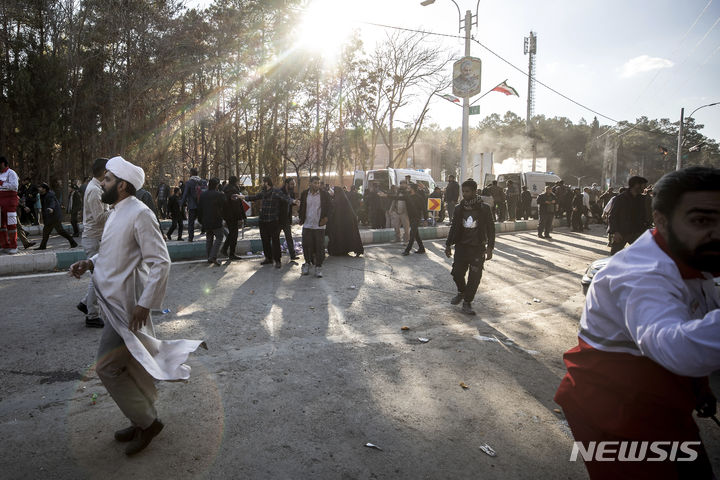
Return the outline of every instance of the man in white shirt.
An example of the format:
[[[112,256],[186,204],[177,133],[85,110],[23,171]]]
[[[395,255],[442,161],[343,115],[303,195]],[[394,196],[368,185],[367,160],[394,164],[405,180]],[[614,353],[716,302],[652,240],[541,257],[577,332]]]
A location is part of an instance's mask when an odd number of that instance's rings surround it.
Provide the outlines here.
[[[563,355],[567,370],[554,399],[561,405],[576,440],[587,449],[592,441],[615,442],[615,450],[607,455],[612,461],[588,460],[586,465],[591,478],[674,478],[713,479],[712,469],[693,418],[693,409],[702,417],[710,417],[716,413],[716,399],[709,387],[707,375],[720,368],[720,296],[714,284],[713,275],[720,275],[720,169],[692,167],[665,175],[656,185],[653,212],[656,229],[645,232],[629,247],[616,253],[605,268],[598,272],[590,286],[581,319],[578,345]],[[613,458],[611,454],[630,448],[633,440],[637,449],[640,442],[664,441],[665,445],[646,448],[664,450],[666,460],[679,448],[692,450],[681,454],[687,461],[652,461],[644,457],[637,461],[619,461],[625,454]]]
[[[101,200],[102,194],[101,184],[105,175],[107,159],[98,157],[93,164],[93,179],[87,184],[83,200],[83,228],[81,244],[86,253],[87,258],[94,256],[98,251],[105,223],[109,214],[108,205]],[[88,328],[103,328],[104,322],[99,316],[94,284],[91,275],[85,297],[76,307],[86,315],[85,321]]]
[[[9,168],[9,161],[4,157],[0,156],[0,253],[17,254],[17,215],[16,211],[19,202],[18,193],[19,179],[15,171]]]
[[[190,367],[183,364],[190,353],[204,342],[185,340],[162,341],[155,338],[149,310],[162,308],[170,269],[170,258],[155,214],[134,195],[144,182],[144,170],[118,157],[113,157],[106,163],[107,172],[101,185],[103,190],[102,201],[111,205],[98,251],[92,258],[75,263],[70,268],[70,273],[78,279],[85,271],[92,270],[99,305],[105,319],[110,325],[103,332],[97,356],[96,373],[123,413],[133,424],[129,427],[115,432],[115,440],[129,443],[125,451],[127,455],[133,455],[144,449],[165,425],[158,419],[155,404],[157,397],[155,380],[183,380],[189,378]]]

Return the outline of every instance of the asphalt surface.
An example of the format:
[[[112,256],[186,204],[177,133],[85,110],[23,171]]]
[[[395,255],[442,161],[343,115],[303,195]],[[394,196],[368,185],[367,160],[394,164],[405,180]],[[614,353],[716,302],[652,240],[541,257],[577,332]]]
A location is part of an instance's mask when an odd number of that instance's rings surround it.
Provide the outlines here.
[[[283,264],[282,270],[259,266],[259,260],[246,260],[217,267],[201,262],[174,262],[165,306],[171,313],[153,316],[158,337],[204,339],[209,347],[190,356],[191,378],[187,383],[161,383],[158,410],[166,428],[141,455],[127,459],[112,433],[128,423],[98,380],[92,365],[101,331],[84,328],[83,316],[74,308],[88,284],[63,274],[31,275],[0,280],[0,306],[3,334],[0,338],[0,421],[4,454],[0,458],[1,478],[104,479],[139,478],[360,479],[587,478],[582,464],[569,461],[573,437],[552,399],[564,371],[562,353],[577,343],[576,333],[583,300],[580,279],[589,262],[608,254],[602,227],[596,225],[588,235],[556,230],[551,241],[540,239],[532,232],[499,235],[494,257],[486,267],[476,302],[477,317],[467,317],[448,302],[455,290],[450,276],[451,260],[443,256],[443,241],[426,241],[427,255],[400,256],[401,245],[369,246],[364,257],[327,258],[322,278],[300,277],[300,264]],[[697,420],[717,474],[720,470],[720,429],[706,419]],[[493,458],[479,449],[487,443],[498,454]]]

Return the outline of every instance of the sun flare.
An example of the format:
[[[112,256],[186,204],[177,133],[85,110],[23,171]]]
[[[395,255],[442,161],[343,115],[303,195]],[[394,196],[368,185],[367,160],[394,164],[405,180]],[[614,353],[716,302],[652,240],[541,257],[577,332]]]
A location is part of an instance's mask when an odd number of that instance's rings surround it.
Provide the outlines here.
[[[344,42],[351,35],[353,17],[347,2],[335,0],[313,0],[307,6],[300,26],[298,38],[300,47],[314,53],[318,53],[326,60],[335,58],[339,53]]]

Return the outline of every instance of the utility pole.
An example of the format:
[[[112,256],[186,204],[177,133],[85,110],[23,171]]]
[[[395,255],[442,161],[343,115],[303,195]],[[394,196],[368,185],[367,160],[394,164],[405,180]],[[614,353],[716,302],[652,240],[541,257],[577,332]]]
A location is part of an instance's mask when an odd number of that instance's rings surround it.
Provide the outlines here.
[[[531,140],[532,150],[532,172],[536,171],[537,146],[534,132],[534,128],[532,124],[532,118],[534,114],[535,78],[535,55],[537,51],[537,37],[535,33],[531,31],[529,37],[525,37],[524,42],[524,53],[529,55],[528,78],[527,116],[526,123],[526,133]]]
[[[462,135],[461,140],[461,158],[459,179],[461,184],[467,179],[467,166],[469,131],[469,121],[470,97],[466,95],[463,99]],[[465,16],[464,22],[465,36],[465,57],[469,57],[471,52],[470,46],[472,19],[472,14],[470,10],[467,10]]]
[[[684,120],[684,108],[681,108],[681,114],[680,118],[678,138],[677,153],[676,166],[676,170],[680,170],[682,167],[681,149],[682,143],[683,128]]]

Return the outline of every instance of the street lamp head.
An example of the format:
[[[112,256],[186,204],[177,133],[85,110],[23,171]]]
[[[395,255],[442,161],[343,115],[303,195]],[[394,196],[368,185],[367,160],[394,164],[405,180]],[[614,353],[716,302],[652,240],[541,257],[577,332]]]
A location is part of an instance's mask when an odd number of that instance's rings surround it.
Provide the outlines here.
[[[421,2],[422,7],[423,6],[427,6],[432,4],[435,3],[435,0],[425,0]]]

